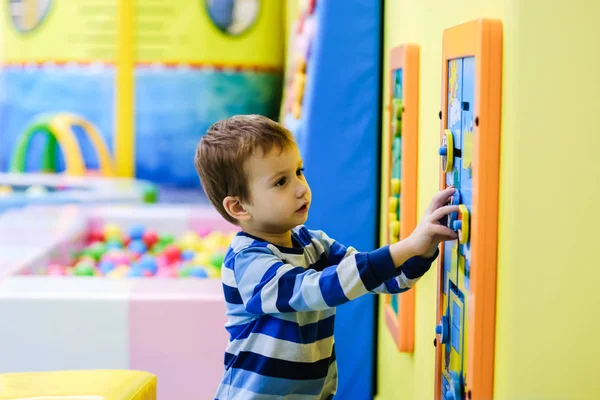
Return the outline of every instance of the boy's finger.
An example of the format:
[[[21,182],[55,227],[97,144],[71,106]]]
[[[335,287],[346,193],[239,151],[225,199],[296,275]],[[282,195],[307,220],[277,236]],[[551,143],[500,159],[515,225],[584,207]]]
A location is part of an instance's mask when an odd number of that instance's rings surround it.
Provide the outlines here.
[[[447,203],[457,190],[453,187],[449,187],[439,192],[432,198],[429,209],[431,211],[438,208]]]
[[[449,206],[444,206],[437,209],[431,214],[430,219],[432,221],[437,221],[441,219],[445,216],[449,214],[454,212],[458,212],[459,208],[458,205],[447,205]]]
[[[444,239],[445,240],[453,240],[457,238],[457,233],[451,229],[446,226],[442,225],[434,225],[433,230],[434,234]]]

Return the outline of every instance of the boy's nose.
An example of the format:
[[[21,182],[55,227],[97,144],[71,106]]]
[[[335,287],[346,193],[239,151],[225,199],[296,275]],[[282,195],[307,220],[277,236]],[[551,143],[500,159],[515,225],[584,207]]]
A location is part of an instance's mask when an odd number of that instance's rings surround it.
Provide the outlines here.
[[[300,182],[298,183],[297,194],[297,198],[300,198],[304,196],[308,190],[308,184],[304,182]]]

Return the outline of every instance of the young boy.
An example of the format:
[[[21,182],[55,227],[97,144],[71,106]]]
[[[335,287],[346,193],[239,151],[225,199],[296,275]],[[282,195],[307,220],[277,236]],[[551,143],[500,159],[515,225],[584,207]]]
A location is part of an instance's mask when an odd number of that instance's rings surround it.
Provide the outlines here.
[[[216,395],[216,399],[332,399],[337,389],[337,368],[333,337],[334,329],[335,307],[367,293],[401,293],[411,288],[428,270],[438,254],[439,242],[456,239],[456,233],[438,222],[450,213],[459,211],[456,206],[444,206],[454,192],[452,188],[439,192],[433,199],[422,220],[407,239],[370,252],[359,252],[328,237],[324,232],[304,227],[311,202],[311,190],[304,176],[301,156],[290,132],[270,119],[255,115],[242,115],[220,121],[211,126],[196,148],[195,163],[203,188],[211,202],[225,219],[241,227],[241,231],[232,241],[222,268],[222,279],[228,319],[225,327],[231,336],[225,354],[225,372]]]

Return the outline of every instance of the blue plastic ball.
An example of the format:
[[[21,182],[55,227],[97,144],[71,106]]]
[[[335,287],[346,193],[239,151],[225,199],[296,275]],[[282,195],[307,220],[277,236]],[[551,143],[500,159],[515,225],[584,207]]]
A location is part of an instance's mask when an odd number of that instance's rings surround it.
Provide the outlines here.
[[[131,267],[127,274],[127,277],[143,277],[144,275],[144,270],[139,265],[135,265]]]
[[[143,225],[134,225],[130,230],[129,235],[132,240],[137,240],[142,239],[143,236],[145,232],[145,229]]]
[[[122,247],[122,243],[118,241],[115,240],[111,240],[107,242],[105,247],[106,247],[107,250],[114,249],[121,249]]]
[[[138,263],[141,268],[148,271],[153,275],[156,274],[157,270],[158,270],[158,266],[157,262],[154,257],[148,255],[144,255],[144,256],[140,258],[139,263]]]
[[[193,260],[195,256],[195,252],[191,250],[184,250],[181,255],[181,259],[184,261],[189,261]]]
[[[100,263],[98,266],[99,269],[102,274],[105,275],[109,273],[111,271],[116,267],[115,262],[106,260],[101,262]]]
[[[129,250],[135,253],[141,254],[145,253],[147,249],[146,244],[141,240],[137,239],[131,241],[128,247]]]
[[[190,271],[190,275],[191,277],[202,278],[207,278],[208,276],[208,274],[205,268],[201,267],[192,267]]]

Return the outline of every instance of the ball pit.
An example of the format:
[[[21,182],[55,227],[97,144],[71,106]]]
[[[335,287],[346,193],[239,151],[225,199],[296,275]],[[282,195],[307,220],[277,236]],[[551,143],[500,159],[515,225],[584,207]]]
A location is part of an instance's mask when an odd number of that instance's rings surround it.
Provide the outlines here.
[[[8,210],[0,214],[0,317],[2,323],[0,334],[0,373],[38,370],[122,369],[150,371],[160,378],[158,398],[188,400],[211,398],[222,376],[222,362],[229,335],[223,327],[227,320],[221,279],[214,279],[231,238],[240,229],[225,221],[211,206],[193,205],[96,204],[88,205],[33,206]],[[195,382],[194,388],[180,382]]]
[[[219,231],[202,228],[198,232],[189,231],[177,237],[169,234],[161,234],[142,225],[136,225],[125,231],[116,224],[109,221],[99,229],[93,229],[88,232],[83,248],[75,252],[72,263],[67,265],[51,264],[37,274],[56,276],[79,276],[121,278],[142,278],[146,277],[169,278],[219,278],[224,256],[235,232],[226,234]]]

